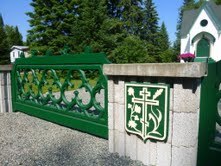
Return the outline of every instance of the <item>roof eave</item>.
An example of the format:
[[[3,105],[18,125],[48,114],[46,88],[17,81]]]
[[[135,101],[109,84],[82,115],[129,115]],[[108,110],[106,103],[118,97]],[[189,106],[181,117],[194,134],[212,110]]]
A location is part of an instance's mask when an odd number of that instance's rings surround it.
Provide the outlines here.
[[[205,8],[206,12],[207,10],[211,16],[210,20],[211,18],[211,20],[214,24],[218,31],[220,31],[221,29],[221,20],[219,20],[214,12],[210,6],[211,5],[206,5]]]

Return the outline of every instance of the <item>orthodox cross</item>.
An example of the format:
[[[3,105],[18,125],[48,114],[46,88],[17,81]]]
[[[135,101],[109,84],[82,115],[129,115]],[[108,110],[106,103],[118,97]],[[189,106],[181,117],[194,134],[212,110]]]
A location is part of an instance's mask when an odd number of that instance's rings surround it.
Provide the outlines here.
[[[147,133],[147,132],[144,131],[146,130],[148,126],[149,128],[149,123],[147,119],[147,113],[145,112],[148,112],[147,107],[149,105],[155,106],[159,106],[159,101],[157,100],[149,99],[147,98],[151,97],[151,92],[147,90],[149,89],[147,88],[143,88],[139,93],[140,96],[142,96],[141,98],[137,98],[133,97],[132,100],[132,102],[142,104],[142,118],[140,120],[141,124],[143,124],[142,127],[142,132],[143,138],[145,138]]]

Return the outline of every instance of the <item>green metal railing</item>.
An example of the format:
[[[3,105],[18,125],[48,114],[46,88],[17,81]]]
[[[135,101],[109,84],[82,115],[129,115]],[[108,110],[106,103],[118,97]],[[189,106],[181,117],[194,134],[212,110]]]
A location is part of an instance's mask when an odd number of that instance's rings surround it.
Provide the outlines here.
[[[17,59],[13,67],[12,76],[12,82],[13,110],[18,111],[60,124],[69,127],[93,134],[104,138],[108,138],[108,133],[107,120],[108,115],[107,110],[107,77],[103,74],[102,65],[110,62],[106,58],[104,53],[93,53],[87,52],[80,54],[68,54],[65,50],[61,56],[48,56],[52,54],[47,52],[47,55],[38,57],[33,54],[34,56],[30,58],[21,58]]]

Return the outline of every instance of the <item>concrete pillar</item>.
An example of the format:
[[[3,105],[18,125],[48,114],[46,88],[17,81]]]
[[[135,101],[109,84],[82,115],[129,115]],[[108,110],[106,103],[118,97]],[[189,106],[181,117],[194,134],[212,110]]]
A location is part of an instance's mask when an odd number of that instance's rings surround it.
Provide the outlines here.
[[[10,65],[0,65],[0,113],[8,112],[12,112],[12,103],[11,86],[11,74],[12,66]]]
[[[201,63],[187,63],[183,64],[112,64],[104,65],[104,72],[108,77],[109,81],[108,82],[109,104],[108,111],[109,117],[109,151],[115,153],[119,153],[120,156],[127,156],[134,160],[138,160],[142,162],[146,165],[167,166],[176,166],[180,165],[185,166],[195,166],[197,159],[198,138],[199,122],[200,92],[201,86],[201,77],[205,76],[207,68],[205,64]],[[166,141],[161,141],[148,140],[145,142],[135,134],[127,133],[125,129],[125,104],[124,87],[126,82],[136,82],[145,83],[145,79],[154,84],[170,84],[170,92],[169,123],[168,136]]]

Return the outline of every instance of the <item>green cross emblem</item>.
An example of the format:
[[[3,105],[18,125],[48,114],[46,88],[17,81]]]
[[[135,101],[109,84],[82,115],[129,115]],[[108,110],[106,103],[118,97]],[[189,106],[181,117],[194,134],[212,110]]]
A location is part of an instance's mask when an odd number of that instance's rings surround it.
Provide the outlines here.
[[[148,139],[154,139],[163,141],[167,138],[168,126],[169,99],[169,86],[164,84],[165,85],[159,84],[144,84],[126,83],[125,86],[125,127],[127,132],[138,135],[145,141]]]

